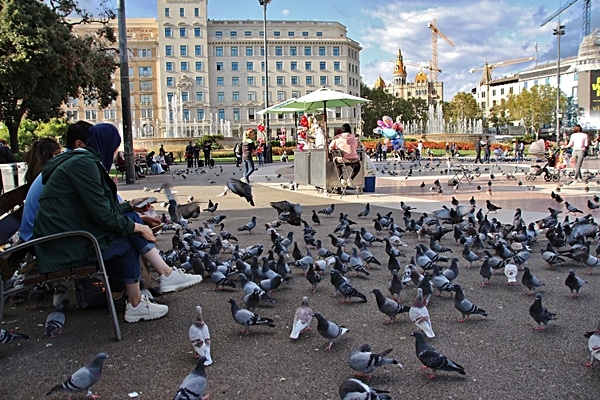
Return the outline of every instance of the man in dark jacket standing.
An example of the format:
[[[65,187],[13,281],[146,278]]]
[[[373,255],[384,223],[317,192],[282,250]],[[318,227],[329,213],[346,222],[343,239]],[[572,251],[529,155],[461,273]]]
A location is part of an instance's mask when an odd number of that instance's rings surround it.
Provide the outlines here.
[[[194,149],[194,147],[191,140],[189,143],[186,147],[185,150],[185,156],[187,163],[187,167],[188,169],[193,167]]]
[[[204,160],[204,165],[210,167],[210,163],[212,146],[212,142],[207,140],[208,141],[205,141],[202,148],[203,152]]]
[[[481,163],[483,163],[481,158],[482,142],[482,138],[480,135],[475,142],[475,147],[476,157],[474,163],[477,163],[478,161]]]

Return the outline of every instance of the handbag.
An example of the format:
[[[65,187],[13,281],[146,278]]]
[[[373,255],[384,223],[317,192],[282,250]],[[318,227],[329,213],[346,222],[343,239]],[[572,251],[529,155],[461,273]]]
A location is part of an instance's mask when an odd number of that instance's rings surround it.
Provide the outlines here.
[[[84,309],[107,308],[108,304],[106,294],[106,289],[102,281],[96,278],[77,278],[74,282],[76,298],[80,308]]]

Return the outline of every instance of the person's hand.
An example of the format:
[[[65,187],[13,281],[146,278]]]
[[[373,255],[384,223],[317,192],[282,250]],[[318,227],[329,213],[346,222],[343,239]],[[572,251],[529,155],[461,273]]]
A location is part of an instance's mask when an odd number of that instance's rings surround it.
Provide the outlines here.
[[[149,226],[142,224],[137,223],[135,224],[134,233],[139,233],[142,237],[150,242],[156,242],[156,239],[153,233],[151,228]]]
[[[153,228],[162,224],[161,220],[158,216],[154,216],[145,214],[141,214],[140,216],[145,225],[147,225],[152,228]]]
[[[137,207],[137,205],[144,201],[148,199],[150,197],[140,197],[142,198],[137,198],[130,200],[130,203],[133,209],[137,212],[144,212],[149,210],[151,206],[151,205],[152,204],[148,203],[142,207]]]

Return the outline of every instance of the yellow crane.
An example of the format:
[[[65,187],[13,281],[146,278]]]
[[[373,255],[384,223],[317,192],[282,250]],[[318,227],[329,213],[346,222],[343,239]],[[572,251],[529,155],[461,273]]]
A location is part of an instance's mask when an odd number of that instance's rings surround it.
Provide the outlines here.
[[[440,71],[438,63],[438,36],[445,40],[450,46],[454,47],[456,45],[438,28],[436,19],[434,18],[432,22],[428,23],[428,28],[431,29],[432,35],[432,58],[430,72],[430,77],[433,82],[437,82],[438,76],[438,71]]]
[[[468,71],[471,73],[482,70],[483,71],[481,80],[480,81],[480,85],[488,85],[492,80],[491,71],[496,68],[526,62],[534,60],[535,56],[520,58],[502,61],[490,64],[486,61],[483,67],[472,68]]]

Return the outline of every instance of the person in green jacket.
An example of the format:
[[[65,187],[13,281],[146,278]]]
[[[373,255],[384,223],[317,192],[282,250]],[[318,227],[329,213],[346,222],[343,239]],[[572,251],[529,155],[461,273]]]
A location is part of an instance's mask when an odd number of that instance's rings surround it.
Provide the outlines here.
[[[140,294],[140,256],[128,236],[134,233],[138,234],[151,243],[156,241],[150,228],[142,223],[137,223],[123,214],[134,210],[132,206],[143,199],[137,199],[122,203],[118,203],[116,186],[106,170],[103,161],[110,164],[121,142],[120,136],[116,128],[106,129],[108,124],[100,124],[91,128],[88,133],[88,143],[102,143],[102,145],[90,146],[59,155],[48,161],[42,172],[44,188],[40,195],[40,206],[36,218],[33,232],[35,238],[72,230],[85,230],[95,236],[100,245],[107,270],[114,298],[118,298],[126,291],[128,302],[125,313],[125,321],[136,322],[142,319],[148,320],[160,318],[167,314],[168,306],[154,303]],[[94,260],[93,248],[87,239],[76,237],[38,244],[35,248],[40,272],[47,273],[84,264]]]

